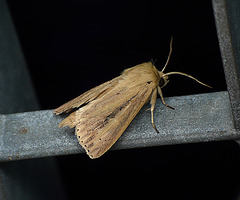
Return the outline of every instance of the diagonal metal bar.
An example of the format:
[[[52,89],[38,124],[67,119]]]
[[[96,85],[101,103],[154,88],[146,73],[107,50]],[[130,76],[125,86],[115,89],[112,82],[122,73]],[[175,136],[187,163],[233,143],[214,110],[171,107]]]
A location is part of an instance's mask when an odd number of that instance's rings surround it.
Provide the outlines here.
[[[239,139],[240,133],[234,127],[233,117],[231,111],[230,101],[227,92],[212,93],[177,97],[165,98],[168,104],[176,108],[174,111],[163,106],[159,98],[157,102],[154,115],[155,119],[155,123],[160,132],[158,135],[154,130],[150,121],[150,111],[145,110],[150,106],[148,105],[145,106],[136,117],[119,140],[112,149],[122,149],[163,145],[182,143],[222,140],[229,139]],[[4,115],[0,115],[0,142],[0,160],[4,161],[42,157],[78,153],[83,153],[84,151],[79,145],[73,129],[66,128],[58,129],[58,124],[64,118],[61,116],[56,116],[52,114],[52,110],[47,110],[43,111],[29,112]]]
[[[236,128],[240,130],[240,17],[239,13],[240,7],[240,0],[212,0],[213,9],[215,18],[216,26],[221,53],[224,69],[227,86],[230,99],[231,105],[235,126]]]

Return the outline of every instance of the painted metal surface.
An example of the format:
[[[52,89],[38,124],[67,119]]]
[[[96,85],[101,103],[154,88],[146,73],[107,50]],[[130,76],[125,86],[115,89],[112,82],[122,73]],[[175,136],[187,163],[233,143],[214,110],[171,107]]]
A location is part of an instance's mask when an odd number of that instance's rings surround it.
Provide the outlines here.
[[[212,2],[215,19],[216,26],[221,54],[225,75],[227,86],[231,104],[231,107],[233,115],[235,127],[236,129],[240,130],[240,17],[239,13],[240,7],[240,1],[236,0],[213,0]]]
[[[150,105],[145,105],[113,148],[114,149],[122,149],[184,143],[223,140],[231,140],[239,138],[239,132],[235,131],[229,98],[227,92],[218,92],[216,93],[211,93],[176,97],[166,98],[166,102],[175,108],[175,110],[167,109],[158,98],[154,114],[155,124],[160,132],[158,135],[153,128],[150,121],[150,111],[148,109]],[[66,116],[55,116],[51,110],[40,111],[3,115],[0,119],[3,123],[1,124],[0,131],[1,142],[0,147],[0,160],[3,161],[25,159],[77,153],[83,153],[84,151],[79,144],[75,136],[74,129],[64,128],[58,128],[58,124]]]

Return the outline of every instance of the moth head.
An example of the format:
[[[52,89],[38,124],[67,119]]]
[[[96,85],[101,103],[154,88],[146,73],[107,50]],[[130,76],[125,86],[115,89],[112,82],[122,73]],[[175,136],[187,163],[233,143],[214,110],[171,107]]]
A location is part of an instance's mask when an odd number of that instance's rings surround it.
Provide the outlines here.
[[[157,71],[159,72],[160,79],[159,82],[159,86],[162,88],[166,86],[169,81],[168,78],[168,76],[164,76],[166,75],[161,71]]]

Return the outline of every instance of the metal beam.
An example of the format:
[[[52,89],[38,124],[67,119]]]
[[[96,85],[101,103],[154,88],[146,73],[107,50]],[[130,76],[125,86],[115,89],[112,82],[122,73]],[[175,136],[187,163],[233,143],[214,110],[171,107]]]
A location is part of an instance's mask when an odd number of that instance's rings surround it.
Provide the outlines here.
[[[171,106],[176,107],[174,111],[163,106],[159,98],[154,112],[155,124],[160,132],[158,135],[153,128],[150,121],[150,111],[145,109],[149,108],[149,104],[144,107],[132,122],[118,142],[114,145],[113,149],[121,149],[156,146],[162,145],[186,143],[223,140],[230,140],[239,139],[240,133],[234,127],[233,118],[229,98],[227,92],[219,92],[203,94],[166,98],[166,102]],[[58,124],[63,118],[63,116],[55,116],[50,109],[44,111],[28,112],[15,114],[1,115],[0,119],[1,123],[0,128],[0,161],[4,161],[24,159],[79,153],[85,152],[78,143],[77,139],[74,134],[74,130],[67,128],[58,128]]]
[[[240,7],[240,0],[212,0],[213,9],[214,13],[216,26],[221,53],[224,69],[227,86],[230,99],[231,107],[233,115],[235,126],[240,131],[240,17],[239,13]]]

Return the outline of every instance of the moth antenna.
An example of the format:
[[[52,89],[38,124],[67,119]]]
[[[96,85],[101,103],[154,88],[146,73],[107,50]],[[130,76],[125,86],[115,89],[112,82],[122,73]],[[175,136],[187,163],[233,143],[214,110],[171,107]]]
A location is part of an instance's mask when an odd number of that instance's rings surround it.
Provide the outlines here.
[[[163,68],[161,72],[163,72],[167,66],[169,62],[172,51],[172,47],[173,37],[171,37],[170,45],[170,49],[168,57],[164,67]]]
[[[172,75],[173,74],[177,74],[185,76],[190,78],[194,80],[200,84],[210,88],[212,88],[212,87],[208,85],[203,83],[197,79],[190,75],[182,72],[170,72],[165,74],[164,73],[163,77],[166,76]]]

